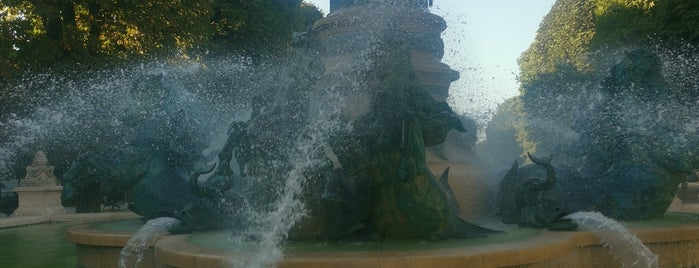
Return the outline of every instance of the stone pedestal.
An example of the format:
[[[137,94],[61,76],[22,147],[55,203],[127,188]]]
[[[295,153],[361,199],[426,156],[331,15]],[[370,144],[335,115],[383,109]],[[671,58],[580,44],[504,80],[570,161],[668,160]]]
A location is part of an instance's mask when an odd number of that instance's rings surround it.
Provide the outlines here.
[[[48,215],[65,213],[65,210],[61,203],[62,186],[50,186],[46,187],[20,187],[14,188],[18,195],[19,203],[19,207],[14,211],[13,216],[34,215]]]
[[[440,61],[445,52],[441,34],[447,28],[444,19],[421,8],[416,7],[418,2],[428,3],[424,0],[388,1],[346,1],[349,5],[340,5],[334,14],[318,21],[314,24],[313,29],[325,52],[323,63],[326,72],[320,83],[326,87],[345,88],[338,93],[343,95],[344,107],[353,110],[344,114],[353,119],[370,111],[370,107],[364,107],[375,101],[369,98],[370,92],[363,92],[357,88],[357,81],[366,81],[364,75],[368,72],[374,72],[371,65],[378,60],[387,60],[378,55],[385,47],[406,48],[409,67],[405,79],[410,79],[436,101],[446,105],[450,84],[459,79],[459,73]],[[386,5],[389,3],[403,3],[403,5]]]
[[[484,228],[476,228],[459,219],[458,201],[450,188],[449,175],[445,167],[455,162],[444,163],[435,177],[425,160],[425,148],[442,144],[450,130],[465,131],[462,122],[446,103],[450,83],[458,79],[460,74],[440,61],[445,52],[441,34],[446,28],[445,20],[423,8],[426,1],[401,0],[377,1],[348,1],[325,18],[316,22],[312,29],[315,45],[320,49],[324,71],[314,83],[320,94],[311,94],[309,102],[320,107],[325,103],[332,103],[329,108],[319,109],[333,114],[331,121],[338,126],[351,126],[351,130],[342,130],[330,135],[326,156],[333,160],[337,176],[314,184],[326,184],[320,190],[324,196],[305,203],[317,202],[316,211],[338,211],[324,215],[318,212],[316,221],[300,222],[297,233],[316,235],[313,224],[326,228],[329,238],[346,231],[353,232],[365,226],[382,239],[411,239],[437,237],[478,236],[491,231]]]
[[[19,206],[13,214],[13,216],[38,215],[49,216],[53,214],[58,214],[65,213],[65,210],[61,203],[62,186],[60,186],[53,172],[53,166],[49,165],[46,155],[41,150],[35,154],[33,163],[26,168],[27,172],[26,176],[20,182],[19,187],[14,188],[18,195]]]

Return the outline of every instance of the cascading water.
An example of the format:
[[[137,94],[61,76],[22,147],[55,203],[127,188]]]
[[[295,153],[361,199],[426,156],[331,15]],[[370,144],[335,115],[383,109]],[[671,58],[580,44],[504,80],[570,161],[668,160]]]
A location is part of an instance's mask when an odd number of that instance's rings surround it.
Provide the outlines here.
[[[263,212],[255,211],[251,214],[252,220],[255,224],[250,224],[243,233],[245,235],[255,235],[259,240],[255,241],[252,246],[254,253],[247,259],[231,259],[229,264],[233,267],[246,267],[253,268],[274,266],[283,256],[281,245],[287,237],[290,230],[305,214],[305,208],[303,203],[300,198],[303,191],[303,186],[306,181],[303,171],[316,165],[320,164],[318,159],[307,157],[311,155],[310,150],[319,143],[316,136],[310,136],[308,141],[299,142],[294,159],[295,166],[287,175],[281,196],[274,204],[272,211]],[[233,239],[237,243],[247,243],[238,236]]]
[[[210,162],[221,148],[230,122],[243,122],[250,119],[250,100],[256,96],[268,94],[277,94],[292,82],[284,78],[264,80],[275,74],[287,72],[286,67],[261,64],[254,67],[242,58],[211,60],[206,67],[197,63],[147,64],[131,68],[85,74],[75,77],[48,75],[31,83],[19,85],[40,92],[48,92],[55,95],[46,97],[50,102],[38,104],[30,113],[3,121],[1,127],[6,138],[0,145],[0,170],[3,175],[12,174],[11,167],[19,156],[38,148],[73,149],[72,156],[89,152],[117,152],[112,161],[134,154],[135,147],[145,145],[151,153],[167,151],[171,160],[188,164],[192,168]],[[325,133],[335,127],[324,115],[330,115],[334,112],[323,105],[314,112],[315,118],[289,149],[286,156],[294,166],[274,188],[266,190],[278,196],[272,204],[257,204],[254,197],[261,194],[255,186],[241,185],[236,190],[243,200],[239,203],[222,204],[230,207],[228,213],[238,213],[245,217],[242,228],[238,227],[231,240],[252,251],[251,258],[232,261],[234,267],[270,267],[283,256],[280,246],[290,229],[304,214],[304,206],[298,197],[304,186],[304,170],[319,163],[310,151],[321,148]],[[179,222],[172,218],[157,218],[147,223],[122,252],[121,267],[133,267],[129,256],[136,256],[139,263],[147,243],[155,236],[165,232]],[[280,178],[257,178],[252,180],[280,181]],[[211,202],[227,202],[222,199]],[[59,143],[65,146],[50,146]],[[276,103],[284,103],[284,98]]]
[[[232,242],[240,244],[250,244],[249,236],[257,238],[247,248],[251,248],[253,252],[249,258],[234,258],[228,261],[231,267],[246,267],[250,268],[267,267],[273,267],[283,256],[281,246],[296,223],[305,216],[306,210],[300,196],[304,190],[304,186],[307,182],[304,172],[322,164],[322,159],[315,157],[318,149],[323,147],[328,134],[339,129],[338,124],[329,120],[338,112],[336,108],[327,105],[323,105],[314,111],[315,116],[305,128],[304,132],[296,140],[288,156],[293,166],[286,176],[280,197],[274,203],[270,211],[263,211],[255,207],[249,207],[245,213],[250,219],[244,231],[233,235]],[[330,96],[330,94],[318,96],[321,98]]]
[[[110,169],[129,162],[135,155],[164,153],[168,162],[185,169],[191,170],[210,162],[222,146],[220,137],[228,128],[228,122],[248,122],[254,109],[272,111],[289,103],[289,88],[305,66],[253,65],[243,59],[212,61],[202,64],[188,62],[171,64],[147,63],[129,68],[70,75],[50,74],[29,78],[18,86],[34,92],[45,92],[41,102],[31,103],[28,112],[0,121],[5,139],[0,145],[0,174],[11,176],[11,168],[21,155],[39,148],[71,151],[60,155],[81,155],[87,153],[110,155],[97,161]],[[238,202],[222,205],[230,207],[230,213],[240,214],[241,224],[233,232],[231,240],[252,251],[250,258],[230,260],[233,267],[272,267],[283,255],[280,245],[286,238],[291,228],[304,216],[305,208],[299,197],[305,188],[307,170],[324,163],[319,156],[328,143],[328,137],[333,131],[352,129],[351,124],[337,122],[338,113],[355,107],[344,107],[343,90],[362,91],[362,83],[353,78],[344,78],[347,74],[330,72],[315,85],[308,84],[309,118],[294,139],[280,141],[292,144],[284,152],[284,158],[293,165],[277,178],[262,176],[242,178],[249,181],[273,181],[269,190],[251,184],[237,185]],[[178,224],[173,218],[158,218],[147,223],[124,249],[119,265],[125,267],[136,265],[140,262],[147,243],[155,236]],[[354,64],[354,71],[367,67],[373,47],[366,47]],[[257,195],[273,195],[271,203],[258,204]],[[121,174],[109,174],[102,183],[110,184]],[[268,99],[269,103],[258,103],[261,107],[253,107],[256,99]],[[167,197],[158,189],[153,189],[156,198]],[[126,263],[130,256],[136,256],[136,264]],[[69,186],[66,191],[74,193],[80,190]],[[344,79],[342,85],[337,86],[337,78]]]
[[[164,206],[158,207],[147,202],[134,202],[133,210],[147,218],[172,212],[185,223],[193,223],[192,230],[213,221],[214,228],[221,228],[217,220],[231,218],[232,241],[248,251],[248,256],[229,261],[233,267],[273,267],[283,256],[281,245],[306,211],[301,195],[310,184],[325,183],[324,174],[313,174],[319,167],[326,168],[333,148],[345,152],[344,159],[361,158],[357,163],[347,161],[348,166],[362,166],[366,156],[362,150],[377,150],[375,170],[354,169],[355,175],[368,184],[370,175],[383,179],[393,187],[422,183],[417,187],[409,187],[399,200],[388,200],[380,210],[387,211],[399,201],[414,202],[403,207],[421,207],[391,215],[408,221],[399,232],[393,233],[390,218],[377,218],[385,234],[400,238],[403,232],[416,237],[438,237],[442,235],[479,235],[490,230],[475,228],[464,221],[452,217],[452,209],[441,195],[447,192],[444,185],[437,185],[423,158],[426,138],[436,145],[451,129],[461,129],[460,123],[438,93],[459,76],[445,66],[436,66],[445,79],[426,90],[410,79],[415,64],[438,65],[442,47],[439,35],[444,21],[432,16],[422,16],[423,21],[412,18],[410,14],[425,15],[422,9],[413,10],[407,15],[396,9],[383,7],[373,15],[363,14],[361,34],[346,32],[350,40],[329,40],[334,51],[323,63],[318,50],[297,51],[288,64],[253,65],[241,60],[144,66],[73,78],[66,77],[31,86],[52,88],[60,98],[38,106],[27,118],[41,118],[66,114],[56,125],[36,127],[50,134],[35,134],[15,126],[9,129],[10,136],[37,136],[37,144],[55,142],[73,149],[77,153],[94,153],[87,156],[87,174],[96,169],[107,174],[100,183],[108,184],[117,179],[131,188],[137,201],[152,200]],[[229,167],[233,187],[213,189],[217,198],[201,197],[212,192],[190,193],[217,184],[207,181]],[[174,220],[159,220],[148,223],[142,231],[153,235],[178,225]],[[212,175],[205,179],[188,175],[215,161],[215,152],[220,152]],[[431,25],[424,33],[420,27],[402,28],[410,37],[392,35],[391,25]],[[144,249],[147,239],[139,234],[134,242],[140,246],[128,246],[125,255]],[[383,148],[370,144],[360,149],[349,148],[367,137],[381,143]],[[388,39],[401,53],[383,48]],[[433,224],[436,217],[429,217],[437,209],[441,224]],[[227,129],[229,137],[224,146],[220,137]],[[392,65],[397,57],[403,61],[401,68]],[[229,142],[235,146],[230,152],[223,149]],[[192,215],[186,209],[191,205],[198,206]],[[407,172],[394,172],[394,163]],[[371,224],[360,222],[354,231]],[[401,179],[401,185],[397,185],[388,179]],[[394,44],[416,42],[409,47]],[[195,214],[203,211],[212,219]],[[368,192],[358,186],[351,190]],[[425,37],[432,40],[422,47]],[[419,224],[432,225],[432,229],[423,227]],[[354,180],[343,176],[340,180]]]
[[[145,250],[152,244],[157,236],[168,233],[169,229],[180,223],[180,221],[174,218],[160,217],[149,221],[133,236],[129,239],[126,245],[122,248],[118,264],[120,268],[129,268],[131,267],[136,268],[142,263]]]
[[[191,142],[206,144],[226,128],[214,122],[228,122],[245,118],[246,89],[253,89],[249,65],[240,59],[221,59],[206,67],[196,63],[182,62],[171,64],[151,62],[129,67],[99,71],[88,71],[78,74],[30,74],[10,91],[34,91],[38,96],[23,103],[25,111],[8,115],[0,120],[1,135],[0,144],[0,176],[5,178],[16,177],[13,167],[21,156],[43,148],[49,151],[62,150],[58,155],[78,155],[91,150],[100,149],[105,150],[128,147],[147,136],[152,144],[185,136],[195,137]],[[57,159],[57,164],[65,164],[66,159]],[[177,114],[186,114],[186,117],[177,118]]]
[[[576,212],[563,217],[569,219],[578,224],[580,229],[593,232],[605,245],[613,256],[622,263],[623,267],[640,267],[648,268],[659,267],[658,256],[650,251],[639,239],[620,223],[612,219],[606,217],[598,212]]]

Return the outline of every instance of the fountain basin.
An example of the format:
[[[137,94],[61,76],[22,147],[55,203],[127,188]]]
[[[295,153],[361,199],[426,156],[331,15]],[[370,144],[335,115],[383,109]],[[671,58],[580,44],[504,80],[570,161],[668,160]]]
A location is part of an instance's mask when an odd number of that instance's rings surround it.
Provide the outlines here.
[[[75,250],[75,246],[63,239],[63,235],[66,229],[76,224],[74,223],[54,223],[47,224],[36,224],[5,228],[0,228],[0,261],[0,267],[6,268],[45,267],[75,267],[76,261]],[[8,218],[1,218],[0,221],[6,222]]]
[[[64,237],[67,241],[72,242],[76,244],[76,253],[79,267],[118,267],[118,261],[120,257],[121,250],[132,236],[137,232],[142,225],[141,221],[137,219],[78,225],[70,228],[66,230]],[[154,243],[150,243],[148,249],[144,254],[144,258],[140,267],[155,267],[156,263],[153,257],[153,249]]]
[[[291,244],[290,248],[285,249],[286,256],[277,266],[286,268],[299,267],[462,267],[498,267],[511,266],[534,267],[617,267],[621,264],[609,254],[598,238],[589,232],[563,232],[535,231],[504,238],[496,236],[481,240],[465,240],[461,242],[426,242],[424,246],[416,246],[411,249],[404,246],[375,244],[362,247],[345,246],[338,247],[321,245],[316,247]],[[661,219],[625,224],[628,228],[646,244],[652,252],[658,255],[661,267],[688,267],[699,263],[699,229],[699,214],[672,213]],[[142,267],[228,267],[230,258],[242,258],[248,254],[249,250],[226,246],[223,242],[215,241],[210,245],[198,241],[198,237],[207,233],[188,235],[164,235],[151,245]],[[92,224],[73,227],[66,231],[66,239],[78,245],[78,264],[87,267],[116,267],[121,249],[131,235],[127,228],[116,228],[108,229],[103,225]],[[131,222],[133,230],[138,227]]]

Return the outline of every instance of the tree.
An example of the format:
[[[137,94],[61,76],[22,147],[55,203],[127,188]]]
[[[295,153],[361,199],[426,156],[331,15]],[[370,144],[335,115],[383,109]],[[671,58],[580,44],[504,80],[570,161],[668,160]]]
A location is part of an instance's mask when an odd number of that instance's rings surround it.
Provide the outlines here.
[[[595,1],[559,0],[554,5],[541,24],[534,42],[530,46],[528,50],[523,53],[519,61],[521,73],[520,78],[523,85],[535,79],[539,74],[551,73],[555,71],[557,65],[564,64],[569,64],[578,69],[588,69],[587,50],[595,33]]]
[[[186,58],[194,58],[212,51],[218,53],[237,53],[252,56],[281,51],[291,45],[293,31],[306,31],[314,21],[322,16],[317,8],[297,0],[209,0],[205,1],[191,0],[140,1],[126,0],[9,0],[0,4],[0,86],[7,86],[16,75],[26,70],[93,68],[102,65],[112,65],[116,62],[138,60],[146,58],[177,55]]]

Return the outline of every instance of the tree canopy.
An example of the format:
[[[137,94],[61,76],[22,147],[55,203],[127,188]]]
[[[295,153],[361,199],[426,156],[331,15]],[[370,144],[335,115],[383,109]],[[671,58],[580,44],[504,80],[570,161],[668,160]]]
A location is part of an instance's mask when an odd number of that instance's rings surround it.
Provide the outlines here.
[[[594,69],[589,58],[591,52],[598,48],[640,45],[661,42],[665,44],[682,43],[696,44],[699,40],[699,2],[690,0],[558,0],[541,24],[534,42],[519,60],[521,72],[521,81],[525,84],[534,80],[539,76],[555,72],[559,66],[568,65],[583,73]]]
[[[151,1],[115,0],[4,0],[0,7],[0,82],[9,80],[12,75],[28,69],[39,70],[52,67],[89,66],[102,63],[176,54],[181,57],[192,57],[213,53],[232,52],[249,55],[273,52],[290,45],[293,31],[306,31],[311,24],[323,16],[317,8],[300,0],[173,0]]]
[[[511,149],[510,155],[526,152],[550,152],[561,148],[546,148],[553,136],[566,136],[554,131],[567,129],[573,132],[590,133],[598,130],[584,128],[590,126],[580,122],[594,117],[594,113],[585,110],[593,106],[590,99],[606,84],[602,81],[611,76],[610,66],[614,66],[631,51],[642,49],[664,52],[671,70],[663,74],[672,82],[673,89],[665,93],[665,97],[678,99],[687,103],[698,98],[695,80],[687,77],[695,77],[696,68],[692,65],[699,49],[699,1],[689,0],[557,0],[541,23],[534,41],[519,59],[521,88],[519,96],[503,104],[489,126],[488,138],[501,143],[500,135],[510,135],[508,142],[514,140],[521,149]],[[636,63],[636,67],[645,65]]]

